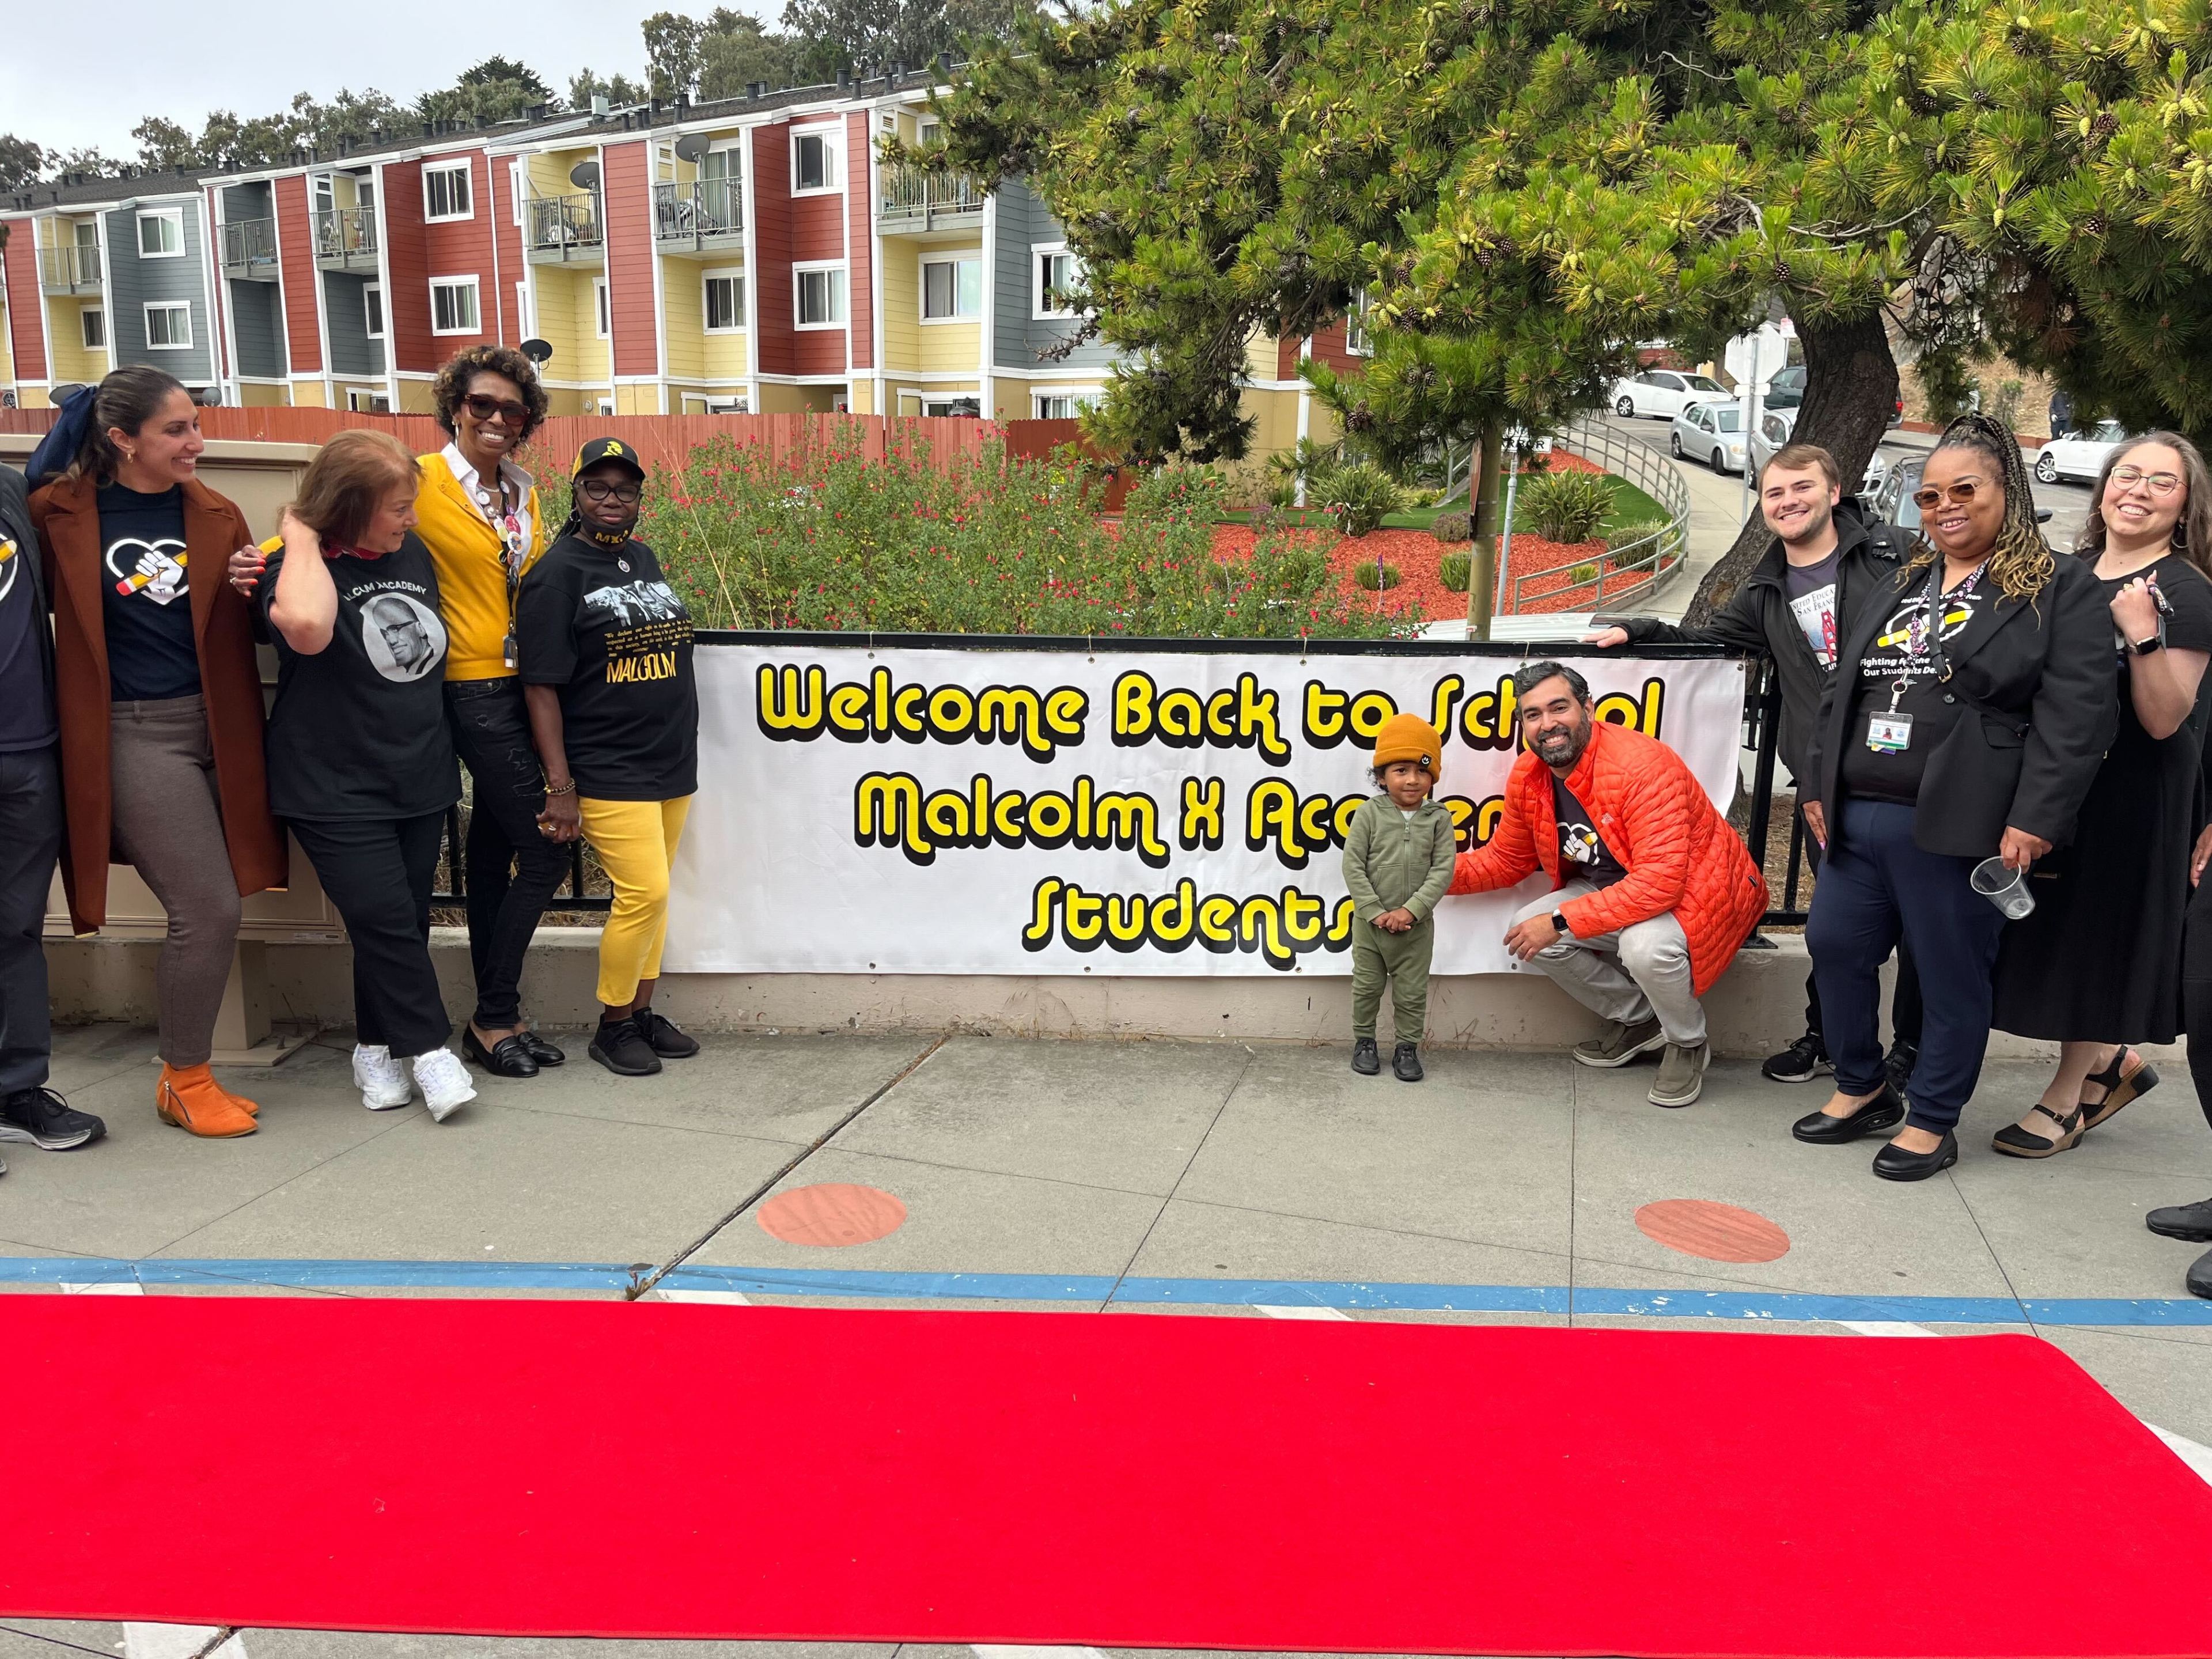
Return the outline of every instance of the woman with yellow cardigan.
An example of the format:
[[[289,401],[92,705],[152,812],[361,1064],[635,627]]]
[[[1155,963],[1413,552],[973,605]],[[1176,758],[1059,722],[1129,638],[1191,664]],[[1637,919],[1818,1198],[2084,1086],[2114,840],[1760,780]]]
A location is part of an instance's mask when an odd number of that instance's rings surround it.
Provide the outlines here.
[[[548,544],[536,486],[512,458],[542,422],[550,406],[532,362],[512,347],[483,345],[466,349],[444,364],[433,386],[435,412],[452,440],[441,452],[421,457],[416,534],[433,556],[449,646],[443,684],[448,724],[473,784],[465,862],[466,912],[477,1001],[461,1043],[467,1057],[499,1077],[526,1078],[565,1059],[562,1050],[527,1027],[521,1016],[519,977],[539,917],[568,870],[568,852],[539,830],[546,791],[518,672],[514,630],[515,599],[522,577]],[[288,515],[282,539],[288,556],[315,556],[322,550],[314,532]],[[259,556],[242,554],[232,562],[233,582],[249,593],[259,578]]]

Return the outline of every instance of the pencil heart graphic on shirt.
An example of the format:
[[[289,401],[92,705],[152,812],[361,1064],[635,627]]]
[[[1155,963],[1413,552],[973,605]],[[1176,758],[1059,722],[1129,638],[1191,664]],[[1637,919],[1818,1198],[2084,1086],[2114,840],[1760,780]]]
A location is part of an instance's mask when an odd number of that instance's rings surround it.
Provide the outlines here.
[[[188,582],[186,548],[183,541],[165,538],[151,543],[132,538],[120,538],[107,545],[104,556],[105,566],[118,592],[127,597],[140,591],[155,603],[167,605],[185,591]]]

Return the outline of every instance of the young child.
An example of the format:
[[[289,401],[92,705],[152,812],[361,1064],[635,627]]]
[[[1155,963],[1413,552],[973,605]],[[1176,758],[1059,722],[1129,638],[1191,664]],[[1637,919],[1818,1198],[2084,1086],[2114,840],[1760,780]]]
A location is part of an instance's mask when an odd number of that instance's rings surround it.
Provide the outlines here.
[[[1427,978],[1433,945],[1432,911],[1452,879],[1456,848],[1451,813],[1429,798],[1440,774],[1442,742],[1435,729],[1415,715],[1401,714],[1382,724],[1373,752],[1372,780],[1384,793],[1364,803],[1352,818],[1344,848],[1342,873],[1356,908],[1352,944],[1353,1071],[1372,1076],[1381,1070],[1376,1026],[1386,977],[1391,981],[1396,1042],[1392,1070],[1401,1081],[1419,1082],[1425,1075],[1417,1048],[1425,1026]]]

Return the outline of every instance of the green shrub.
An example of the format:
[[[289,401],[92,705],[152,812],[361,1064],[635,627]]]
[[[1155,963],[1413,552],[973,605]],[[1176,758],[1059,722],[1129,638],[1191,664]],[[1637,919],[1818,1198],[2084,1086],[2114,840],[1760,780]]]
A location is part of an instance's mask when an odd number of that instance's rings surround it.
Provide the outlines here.
[[[1570,573],[1571,585],[1581,585],[1596,582],[1601,574],[1601,566],[1595,562],[1586,562],[1574,565]]]
[[[1376,592],[1394,587],[1402,580],[1402,573],[1396,564],[1363,562],[1354,568],[1354,580],[1358,586],[1368,592]]]
[[[1467,592],[1470,587],[1471,556],[1467,551],[1444,554],[1439,562],[1439,574],[1441,584],[1446,590],[1455,592]]]
[[[1609,552],[1633,548],[1632,558],[1641,560],[1650,556],[1664,545],[1652,539],[1662,536],[1668,527],[1666,520],[1648,520],[1613,527],[1606,532],[1604,537]]]
[[[1438,542],[1448,544],[1465,543],[1472,540],[1474,532],[1472,515],[1463,512],[1444,512],[1437,514],[1432,522],[1432,534]]]
[[[1341,533],[1347,538],[1363,537],[1378,527],[1383,517],[1404,506],[1404,491],[1382,468],[1369,461],[1326,472],[1314,481],[1309,489],[1309,501],[1334,516]]]
[[[1593,538],[1611,512],[1613,495],[1602,475],[1577,471],[1551,473],[1522,486],[1516,509],[1540,538],[1570,545]]]

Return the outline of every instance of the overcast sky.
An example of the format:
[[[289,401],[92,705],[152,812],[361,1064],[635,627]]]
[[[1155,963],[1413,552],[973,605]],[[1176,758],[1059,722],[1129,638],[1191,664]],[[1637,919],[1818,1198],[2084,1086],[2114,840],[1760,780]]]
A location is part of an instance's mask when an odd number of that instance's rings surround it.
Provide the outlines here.
[[[645,58],[638,24],[644,16],[667,9],[705,17],[715,0],[526,0],[502,6],[455,5],[452,0],[384,0],[368,7],[334,6],[311,0],[215,0],[198,6],[115,0],[95,5],[0,0],[0,129],[52,149],[94,144],[121,161],[136,154],[129,132],[144,115],[162,115],[196,132],[210,108],[229,108],[243,118],[272,112],[303,89],[320,97],[374,87],[404,104],[428,88],[449,84],[469,65],[496,52],[526,62],[558,94],[579,69],[641,76]],[[772,20],[781,14],[780,0],[722,0]]]

